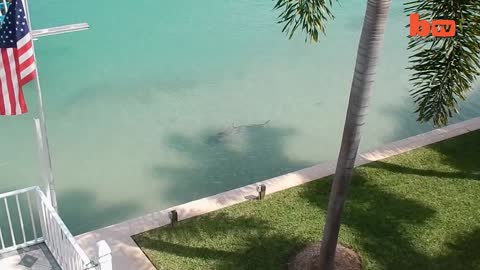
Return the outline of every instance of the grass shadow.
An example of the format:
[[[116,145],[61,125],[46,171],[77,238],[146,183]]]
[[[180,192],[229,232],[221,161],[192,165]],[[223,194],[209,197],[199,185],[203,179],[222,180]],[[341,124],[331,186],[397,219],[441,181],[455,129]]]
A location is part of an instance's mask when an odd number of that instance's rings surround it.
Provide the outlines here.
[[[430,169],[424,169],[404,166],[396,164],[379,161],[365,166],[379,169],[387,170],[393,173],[400,174],[404,174],[402,175],[408,174],[414,176],[432,177],[443,178],[468,179],[476,180],[480,180],[480,173],[468,171],[442,171]]]
[[[476,172],[480,167],[475,157],[480,153],[480,148],[477,143],[480,136],[480,132],[474,132],[442,142],[382,161],[369,164],[356,169],[345,207],[342,222],[343,227],[340,239],[365,254],[365,269],[436,269],[440,270],[461,269],[480,269],[479,260],[473,255],[479,252],[480,248],[478,241],[480,226],[465,226],[472,219],[471,215],[478,217],[479,211],[469,205],[478,200],[478,184],[469,180],[480,180],[479,176]],[[305,189],[304,198],[324,211],[327,209],[326,196],[329,188]]]
[[[366,176],[356,172],[350,188],[349,196],[345,206],[342,221],[342,230],[340,238],[341,243],[361,251],[360,255],[364,257],[365,269],[369,269],[369,265],[381,265],[383,269],[417,269],[419,265],[427,262],[422,262],[423,255],[413,245],[414,238],[405,233],[414,226],[423,224],[435,214],[435,210],[418,201],[412,199],[401,197],[369,181]],[[327,185],[313,186],[305,190],[303,195],[304,199],[320,208],[326,213],[331,180]],[[399,253],[405,256],[392,256],[392,253]]]
[[[147,253],[152,261],[155,261],[155,252],[162,252],[162,264],[156,266],[160,269],[217,269],[221,270],[242,269],[278,269],[279,260],[285,266],[292,249],[298,249],[303,245],[300,239],[290,235],[276,234],[268,222],[260,217],[250,216],[232,216],[223,212],[217,213],[181,222],[180,226],[172,228],[166,227],[161,229],[161,233],[148,232],[134,237],[136,241],[141,243],[142,248],[152,251]],[[241,239],[236,239],[234,244],[226,244],[232,239],[241,235]],[[211,245],[216,241],[223,241],[225,245]]]
[[[480,180],[480,169],[478,161],[478,156],[480,153],[480,145],[478,141],[480,138],[480,131],[474,131],[464,135],[434,144],[421,149],[410,152],[400,156],[403,162],[378,161],[367,165],[364,167],[374,168],[390,172],[401,176],[410,175],[419,179],[425,177],[433,177],[441,179],[474,180]]]
[[[479,141],[480,135],[480,129],[455,138],[432,145],[428,146],[428,149],[431,149],[441,154],[440,159],[441,163],[453,167],[459,171],[470,174],[476,174],[477,181],[480,176],[480,171],[478,159],[480,152],[480,145]]]
[[[447,250],[441,255],[433,259],[431,263],[431,269],[460,269],[458,262],[462,262],[460,266],[464,269],[480,269],[480,256],[478,256],[480,249],[480,227],[476,227],[472,231],[454,236],[453,240],[447,244]]]

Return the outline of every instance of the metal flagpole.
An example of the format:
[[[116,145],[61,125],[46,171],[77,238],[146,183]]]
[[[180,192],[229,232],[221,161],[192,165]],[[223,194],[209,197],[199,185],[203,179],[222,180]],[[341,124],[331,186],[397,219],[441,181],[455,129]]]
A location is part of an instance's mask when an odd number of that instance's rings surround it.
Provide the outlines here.
[[[38,115],[39,119],[36,125],[37,131],[41,134],[37,134],[40,138],[42,145],[39,146],[41,152],[40,154],[42,159],[41,164],[44,174],[43,172],[44,179],[47,185],[46,192],[47,198],[49,198],[54,209],[57,210],[57,201],[55,189],[55,184],[53,174],[50,149],[48,141],[47,132],[46,122],[44,113],[43,108],[43,101],[40,82],[38,70],[38,65],[35,70],[36,74],[36,82],[38,105]],[[26,17],[31,36],[33,37],[28,5],[28,0],[23,0]],[[33,39],[32,42],[33,57],[35,65],[37,64]]]
[[[33,40],[35,40],[41,37],[56,35],[60,34],[76,32],[90,29],[88,23],[77,23],[75,24],[65,25],[43,29],[33,30],[32,31]]]

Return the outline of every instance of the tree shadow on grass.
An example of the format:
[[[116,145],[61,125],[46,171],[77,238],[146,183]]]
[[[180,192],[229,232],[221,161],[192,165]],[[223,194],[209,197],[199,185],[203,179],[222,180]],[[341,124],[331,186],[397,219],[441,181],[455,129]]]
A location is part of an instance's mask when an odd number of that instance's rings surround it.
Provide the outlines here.
[[[354,176],[342,219],[342,231],[340,235],[340,242],[346,242],[363,255],[364,269],[390,269],[395,270],[414,269],[457,270],[470,269],[480,269],[480,260],[477,255],[480,250],[480,226],[472,228],[464,228],[473,231],[454,235],[459,232],[452,232],[452,241],[442,245],[437,245],[442,248],[441,255],[433,255],[422,247],[427,240],[421,236],[431,233],[428,229],[430,220],[437,217],[436,210],[421,202],[414,199],[403,197],[399,194],[389,192],[389,182],[383,186],[377,182],[369,181],[368,176],[357,169]],[[328,194],[331,180],[321,185],[314,185],[304,190],[303,197],[311,203],[316,205],[326,212],[328,199]],[[442,241],[441,237],[436,239],[432,234],[433,241]]]
[[[298,249],[303,245],[302,241],[292,235],[276,234],[267,221],[255,216],[231,216],[227,213],[221,212],[181,222],[180,226],[172,228],[166,227],[156,231],[135,236],[135,240],[141,243],[142,248],[153,250],[160,253],[173,255],[169,258],[164,256],[156,265],[160,269],[195,269],[217,269],[221,270],[244,269],[278,269],[279,264],[286,267],[291,251]]]
[[[480,155],[480,129],[445,141],[428,146],[428,148],[442,154],[442,163],[453,167],[462,172],[472,174],[477,174],[476,179],[480,178],[480,162],[477,160]]]
[[[451,139],[427,146],[426,148],[437,152],[439,155],[438,159],[432,160],[426,160],[422,159],[415,163],[412,162],[410,166],[401,165],[394,163],[383,161],[379,161],[365,165],[365,167],[381,169],[394,173],[403,174],[409,174],[413,176],[421,176],[443,178],[448,178],[470,180],[480,180],[480,164],[477,157],[480,156],[480,131],[474,131]]]
[[[430,269],[419,267],[419,263],[424,263],[420,258],[424,257],[414,246],[411,238],[405,233],[410,227],[424,223],[435,214],[434,210],[417,201],[400,197],[368,182],[363,176],[356,172],[350,188],[349,195],[343,214],[342,225],[354,232],[353,238],[346,241],[351,242],[354,248],[368,254],[367,259],[373,259],[375,264],[381,265],[383,269]],[[328,194],[331,181],[327,181],[328,185],[314,186],[305,190],[303,197],[307,200],[321,208],[326,212],[328,201]],[[373,262],[363,261],[368,266]],[[392,256],[392,254],[403,254],[400,256]]]
[[[452,241],[447,245],[448,251],[444,254],[437,257],[433,260],[431,269],[480,269],[480,256],[478,255],[480,251],[480,226],[471,231],[463,234],[454,236]]]
[[[480,173],[473,171],[457,171],[453,172],[447,171],[442,171],[430,169],[424,169],[404,166],[392,163],[385,162],[381,161],[377,161],[377,162],[366,165],[366,167],[387,170],[393,173],[404,174],[408,174],[414,176],[421,176],[443,178],[466,179],[480,180]]]
[[[196,137],[188,137],[181,135],[174,135],[168,138],[168,144],[187,160],[185,166],[175,167],[164,165],[158,165],[153,168],[153,173],[156,178],[164,178],[172,180],[174,184],[162,187],[162,197],[168,201],[183,202],[204,197],[273,177],[310,166],[312,163],[292,160],[284,150],[286,141],[295,134],[293,129],[271,127],[272,123],[267,125],[245,128],[228,134],[221,138],[217,138],[219,131],[207,131]]]

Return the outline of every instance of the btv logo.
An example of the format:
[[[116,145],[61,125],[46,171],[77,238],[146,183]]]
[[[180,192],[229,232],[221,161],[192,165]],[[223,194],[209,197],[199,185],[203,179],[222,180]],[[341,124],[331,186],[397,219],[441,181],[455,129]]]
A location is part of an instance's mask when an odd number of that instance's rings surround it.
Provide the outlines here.
[[[455,36],[456,32],[456,24],[454,20],[433,20],[431,26],[428,21],[424,20],[420,20],[420,15],[415,13],[410,15],[410,36],[414,37],[418,35],[422,37],[426,37],[431,33],[433,37],[451,37]]]

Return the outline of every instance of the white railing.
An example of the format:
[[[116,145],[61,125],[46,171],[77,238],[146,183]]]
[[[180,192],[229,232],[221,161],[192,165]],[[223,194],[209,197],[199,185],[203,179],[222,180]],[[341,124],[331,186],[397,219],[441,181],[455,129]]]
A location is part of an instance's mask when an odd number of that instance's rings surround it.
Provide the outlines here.
[[[0,195],[0,210],[4,210],[0,214],[0,254],[39,243],[43,242],[42,236],[37,234],[38,230],[38,215],[34,215],[36,209],[33,206],[32,201],[32,197],[35,198],[37,187],[32,187],[1,194]],[[27,208],[23,207],[27,203]],[[9,230],[5,230],[6,227]]]
[[[99,251],[99,263],[95,263],[88,258],[51,204],[49,200],[40,189],[39,187],[33,187],[0,194],[0,203],[4,204],[4,209],[0,208],[0,254],[40,243],[44,243],[49,249],[61,268],[65,270],[84,270],[88,269],[107,270],[112,270],[110,250],[105,241],[102,241],[97,244]]]
[[[40,222],[42,230],[44,233],[44,239],[45,243],[62,269],[75,270],[94,269],[97,265],[87,257],[84,251],[80,247],[66,226],[52,206],[46,196],[38,188],[37,191],[39,196],[40,218]]]

